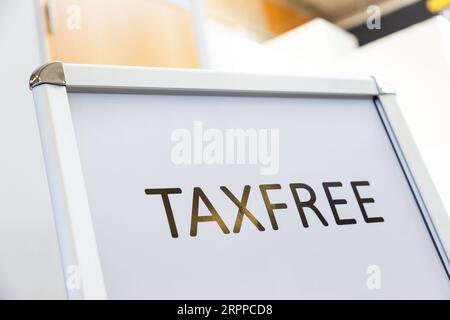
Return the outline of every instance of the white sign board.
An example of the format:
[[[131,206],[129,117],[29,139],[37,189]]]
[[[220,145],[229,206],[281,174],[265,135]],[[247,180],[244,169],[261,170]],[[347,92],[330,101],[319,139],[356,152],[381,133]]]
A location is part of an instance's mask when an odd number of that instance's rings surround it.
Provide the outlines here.
[[[69,298],[156,299],[274,299],[345,298],[450,298],[446,245],[440,233],[448,227],[442,207],[417,157],[410,158],[414,147],[402,126],[391,94],[381,91],[373,79],[345,80],[255,77],[247,75],[237,76],[199,72],[52,64],[40,70],[40,81],[32,82],[68,287]],[[66,75],[64,84],[56,79],[45,81],[45,68],[54,69],[50,74]]]

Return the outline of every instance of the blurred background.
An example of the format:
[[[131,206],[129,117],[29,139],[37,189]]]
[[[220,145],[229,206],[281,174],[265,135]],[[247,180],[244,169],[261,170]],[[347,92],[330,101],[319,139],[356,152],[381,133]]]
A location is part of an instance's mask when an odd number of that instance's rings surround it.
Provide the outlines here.
[[[221,71],[332,77],[377,76],[395,89],[403,113],[446,208],[450,213],[450,43],[449,0],[219,0],[0,0],[0,284],[0,299],[40,299],[65,297],[62,272],[32,97],[27,82],[32,70],[44,62],[57,60],[78,63],[208,69]]]

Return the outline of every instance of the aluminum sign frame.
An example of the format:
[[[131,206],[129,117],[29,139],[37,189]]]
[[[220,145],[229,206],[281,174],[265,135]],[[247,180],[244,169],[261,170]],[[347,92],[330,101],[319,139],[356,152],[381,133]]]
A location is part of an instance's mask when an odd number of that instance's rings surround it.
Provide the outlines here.
[[[106,299],[107,297],[83,175],[69,104],[68,93],[107,93],[189,95],[275,96],[282,97],[353,98],[368,98],[373,100],[410,187],[446,272],[450,276],[450,224],[447,214],[411,136],[396,101],[394,91],[382,86],[374,77],[353,79],[311,78],[264,75],[222,73],[194,70],[67,64],[59,62],[53,62],[39,67],[30,77],[30,86],[34,97],[54,215],[66,281],[67,297],[71,299]],[[76,272],[80,272],[80,286],[71,285],[72,278]]]

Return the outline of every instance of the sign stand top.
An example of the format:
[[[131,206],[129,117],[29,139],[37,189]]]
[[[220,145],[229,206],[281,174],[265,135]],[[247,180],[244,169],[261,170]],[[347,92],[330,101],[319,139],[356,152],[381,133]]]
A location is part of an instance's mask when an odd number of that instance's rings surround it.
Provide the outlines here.
[[[217,72],[204,70],[126,67],[95,65],[69,64],[59,62],[52,62],[41,66],[32,73],[29,82],[30,90],[43,84],[52,84],[66,87],[68,92],[80,92],[149,93],[162,92],[187,94],[200,92],[204,94],[226,94],[243,95],[248,94],[310,96],[326,96],[361,97],[394,94],[393,90],[373,77],[345,79],[284,76],[257,74],[238,74],[239,79],[235,73]]]

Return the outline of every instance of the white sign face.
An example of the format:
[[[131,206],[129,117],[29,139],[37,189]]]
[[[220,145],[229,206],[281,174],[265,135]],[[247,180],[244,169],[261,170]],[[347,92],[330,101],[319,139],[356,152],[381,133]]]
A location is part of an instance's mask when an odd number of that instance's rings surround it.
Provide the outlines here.
[[[69,99],[108,298],[116,299],[127,298],[196,299],[387,298],[450,298],[450,287],[448,278],[375,106],[371,99],[321,99],[262,97],[103,94],[69,93]]]

